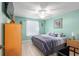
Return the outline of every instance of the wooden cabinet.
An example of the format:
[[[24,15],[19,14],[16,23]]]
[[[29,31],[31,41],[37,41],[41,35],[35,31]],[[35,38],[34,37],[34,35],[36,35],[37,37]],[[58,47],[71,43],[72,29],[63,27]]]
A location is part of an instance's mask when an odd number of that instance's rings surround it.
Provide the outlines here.
[[[74,49],[75,48],[78,48],[78,49],[76,49],[76,53],[77,51],[79,54],[79,45],[79,40],[67,40],[67,46],[71,46],[70,49],[72,51],[74,51]],[[71,47],[75,47],[73,48]]]
[[[7,56],[19,56],[23,53],[21,52],[22,50],[22,31],[21,33],[22,29],[21,24],[4,24],[4,38],[5,36],[4,41],[4,55]]]

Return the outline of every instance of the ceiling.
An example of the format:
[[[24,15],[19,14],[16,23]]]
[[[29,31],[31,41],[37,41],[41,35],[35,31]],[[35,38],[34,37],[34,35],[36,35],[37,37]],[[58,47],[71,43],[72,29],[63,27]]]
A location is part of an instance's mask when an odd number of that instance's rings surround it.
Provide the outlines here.
[[[14,14],[15,16],[28,17],[26,18],[40,19],[42,15],[43,16],[45,16],[41,18],[44,19],[49,18],[56,15],[65,13],[75,10],[79,9],[79,2],[13,2],[14,6]],[[39,11],[44,11],[42,12]]]

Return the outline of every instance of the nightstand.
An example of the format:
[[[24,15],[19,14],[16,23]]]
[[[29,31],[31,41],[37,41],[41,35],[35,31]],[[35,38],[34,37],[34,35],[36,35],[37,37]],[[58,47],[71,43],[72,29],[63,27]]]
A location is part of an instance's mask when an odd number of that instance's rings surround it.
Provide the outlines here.
[[[66,42],[67,46],[70,46],[69,50],[73,52],[74,52],[74,57],[76,52],[78,55],[79,53],[79,40],[67,40]]]

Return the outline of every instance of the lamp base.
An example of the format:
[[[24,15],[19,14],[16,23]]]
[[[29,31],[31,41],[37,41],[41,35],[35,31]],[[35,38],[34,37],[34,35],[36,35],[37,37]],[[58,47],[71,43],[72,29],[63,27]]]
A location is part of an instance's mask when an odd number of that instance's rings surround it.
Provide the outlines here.
[[[75,37],[73,35],[72,39],[75,40]]]

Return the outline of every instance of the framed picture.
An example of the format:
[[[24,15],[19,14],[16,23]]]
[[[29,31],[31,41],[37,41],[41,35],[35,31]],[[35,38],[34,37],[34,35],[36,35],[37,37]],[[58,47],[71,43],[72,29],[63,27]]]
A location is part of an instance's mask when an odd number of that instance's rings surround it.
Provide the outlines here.
[[[62,28],[63,26],[63,18],[59,18],[59,19],[54,20],[54,28]]]

